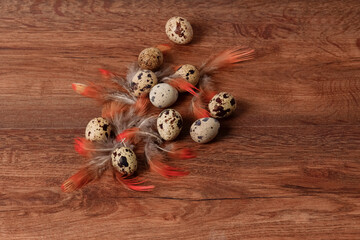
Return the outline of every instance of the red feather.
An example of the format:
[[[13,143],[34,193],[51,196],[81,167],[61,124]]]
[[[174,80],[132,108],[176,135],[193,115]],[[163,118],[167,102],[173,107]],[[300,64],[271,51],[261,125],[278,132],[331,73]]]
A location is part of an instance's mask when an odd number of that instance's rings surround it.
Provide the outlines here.
[[[105,118],[111,118],[115,116],[113,115],[123,112],[129,108],[129,105],[127,104],[111,101],[113,102],[108,102],[104,104],[102,111],[102,117]]]
[[[116,140],[119,142],[125,140],[123,141],[133,142],[136,135],[140,129],[136,127],[132,127],[134,128],[130,128],[125,130],[116,136]]]
[[[154,185],[142,186],[139,185],[147,181],[145,181],[138,177],[129,178],[122,176],[119,172],[115,172],[115,176],[116,180],[122,184],[127,188],[131,190],[138,191],[150,191],[154,189]]]
[[[214,57],[210,58],[203,67],[204,68],[202,70],[203,74],[209,73],[218,69],[228,67],[234,64],[245,61],[250,60],[254,58],[254,49],[249,48],[245,47],[237,47],[235,48],[226,50],[222,52]]]
[[[200,92],[202,93],[201,96],[203,100],[207,103],[211,101],[210,100],[217,94],[217,92],[210,90],[205,90],[204,88],[200,88]]]
[[[157,45],[156,48],[157,48],[163,53],[165,53],[171,50],[171,45],[167,44],[159,44],[161,45]]]
[[[204,118],[206,117],[210,117],[210,113],[205,109],[201,106],[203,105],[200,98],[198,96],[192,103],[192,107],[193,113],[196,119]]]
[[[200,93],[199,95],[194,97],[192,103],[191,101],[192,106],[192,110],[195,117],[198,119],[206,117],[210,117],[210,113],[204,108],[205,103],[202,100],[202,96],[204,92],[203,93],[200,89]]]
[[[100,99],[101,97],[101,95],[99,91],[95,88],[84,84],[78,83],[73,83],[72,86],[73,90],[79,94],[84,96],[87,97],[91,98]]]
[[[90,157],[92,152],[93,146],[92,142],[83,138],[75,138],[74,141],[75,142],[74,147],[76,152],[83,156]]]
[[[72,192],[84,186],[95,179],[94,175],[90,173],[90,172],[87,168],[83,168],[85,169],[82,169],[78,172],[65,181],[61,186],[62,191],[65,192]]]
[[[229,65],[252,59],[253,59],[254,55],[254,49],[247,48],[241,47],[236,47],[238,48],[229,49],[224,51],[219,54],[209,62],[209,65],[213,65],[218,67],[216,68],[221,68],[229,66]]]
[[[108,78],[113,75],[110,71],[103,69],[99,69],[100,73],[106,78]]]
[[[172,158],[179,159],[188,159],[195,158],[196,156],[194,151],[193,151],[189,148],[181,148],[183,149],[178,149],[174,151],[168,152],[168,156]]]
[[[135,110],[137,114],[137,115],[141,116],[145,115],[148,109],[149,103],[149,99],[147,95],[146,94],[142,94],[137,100],[135,104]]]
[[[181,169],[172,167],[165,164],[158,160],[150,160],[148,162],[152,171],[156,172],[161,175],[168,178],[180,176],[185,176],[189,174],[189,172]]]
[[[178,65],[173,67],[174,71],[176,71],[183,65]]]
[[[193,85],[185,80],[186,79],[180,78],[174,78],[176,79],[172,79],[167,82],[169,84],[175,88],[180,91],[187,91],[193,95],[195,96],[198,94],[193,90],[198,90],[198,91],[200,90]]]

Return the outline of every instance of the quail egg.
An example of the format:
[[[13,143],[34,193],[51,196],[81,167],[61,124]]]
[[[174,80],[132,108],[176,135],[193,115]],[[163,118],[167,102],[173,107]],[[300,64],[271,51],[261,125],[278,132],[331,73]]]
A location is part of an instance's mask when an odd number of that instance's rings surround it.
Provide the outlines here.
[[[87,125],[85,132],[85,136],[87,140],[92,141],[103,141],[107,140],[111,133],[112,128],[111,127],[110,123],[105,119],[101,117],[99,117],[91,120]]]
[[[200,74],[198,70],[195,66],[189,64],[185,64],[185,65],[180,66],[175,73],[175,74],[179,75],[193,85],[196,86],[199,80],[200,76]]]
[[[185,18],[181,17],[171,17],[167,22],[165,28],[166,33],[169,39],[175,43],[180,44],[186,44],[190,42],[192,40],[193,36],[193,30],[191,25]]]
[[[138,58],[138,63],[140,68],[142,69],[153,70],[157,69],[162,65],[163,61],[163,55],[161,51],[157,48],[153,47],[149,48],[144,49],[139,55]]]
[[[212,117],[217,118],[223,118],[229,116],[236,108],[236,103],[234,97],[229,93],[225,92],[221,92],[217,94],[210,100],[210,101],[208,105],[209,110]]]
[[[132,93],[136,98],[144,93],[149,93],[151,89],[157,82],[158,81],[156,76],[152,71],[148,70],[139,70],[134,76],[132,79],[131,84],[131,89]]]
[[[192,125],[190,129],[190,135],[193,140],[198,143],[206,143],[210,141],[215,138],[218,133],[220,126],[220,124],[218,120],[210,117],[205,117],[207,118],[202,118],[195,121]]]
[[[156,107],[161,108],[165,108],[170,106],[175,103],[178,97],[178,92],[175,88],[170,85],[166,83],[160,83],[156,85],[151,89],[149,96],[151,103]]]
[[[164,109],[159,115],[157,119],[157,129],[161,137],[165,140],[174,140],[179,134],[181,130],[183,125],[183,121],[182,117],[180,113],[173,109]]]
[[[131,175],[136,171],[137,167],[137,163],[136,156],[132,149],[131,149],[127,147],[120,147],[115,149],[112,153],[111,157],[112,161],[112,165],[117,171],[126,176]]]

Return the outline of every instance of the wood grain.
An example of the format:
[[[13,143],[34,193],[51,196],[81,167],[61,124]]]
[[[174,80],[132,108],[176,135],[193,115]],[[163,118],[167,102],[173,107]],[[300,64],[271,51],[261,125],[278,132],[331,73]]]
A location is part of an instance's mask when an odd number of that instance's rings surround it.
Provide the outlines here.
[[[28,1],[0,1],[0,190],[0,239],[262,239],[358,239],[360,232],[360,106],[360,3],[356,1],[231,1],[93,1],[32,0]],[[191,173],[188,177],[168,181],[148,171],[142,165],[140,174],[150,179],[157,189],[149,193],[128,192],[115,183],[109,173],[100,180],[75,193],[65,194],[60,191],[60,183],[82,165],[81,159],[73,152],[73,137],[81,136],[88,121],[100,114],[100,109],[91,100],[80,97],[71,90],[71,83],[100,78],[96,68],[104,68],[122,73],[143,48],[169,42],[163,30],[167,19],[176,15],[184,16],[193,24],[195,34],[193,42],[185,46],[175,46],[166,61],[173,64],[188,63],[198,65],[211,54],[236,45],[249,45],[257,50],[256,59],[215,75],[216,86],[222,91],[229,91],[236,97],[239,107],[234,116],[221,121],[222,131],[214,142],[204,145],[193,145],[199,156],[195,159],[168,163],[189,169]],[[187,124],[179,140],[191,146],[191,140],[187,132],[192,120],[188,115],[189,96],[181,96],[175,107],[184,115]]]

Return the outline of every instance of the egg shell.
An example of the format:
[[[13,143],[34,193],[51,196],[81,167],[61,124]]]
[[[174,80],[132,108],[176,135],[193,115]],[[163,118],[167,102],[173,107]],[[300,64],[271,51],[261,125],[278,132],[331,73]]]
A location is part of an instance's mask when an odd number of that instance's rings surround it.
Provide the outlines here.
[[[134,76],[132,79],[131,84],[131,88],[132,94],[136,97],[137,97],[145,93],[149,93],[152,87],[157,84],[158,81],[156,76],[155,73],[149,70],[139,70]]]
[[[159,83],[152,88],[149,95],[150,101],[155,107],[161,108],[165,108],[170,106],[175,103],[178,97],[178,92],[175,88],[170,85],[166,83]]]
[[[234,97],[229,93],[225,92],[221,92],[217,94],[210,100],[210,101],[208,105],[209,110],[212,117],[217,118],[223,118],[228,116],[235,111],[236,107],[236,103]]]
[[[175,74],[179,75],[187,81],[193,85],[196,86],[199,80],[200,76],[200,74],[198,70],[195,66],[189,64],[185,64],[185,65],[180,66],[177,70]]]
[[[189,21],[182,17],[171,17],[167,22],[165,28],[166,33],[169,39],[175,43],[180,44],[185,44],[190,43],[193,37],[193,30],[191,25]]]
[[[107,140],[111,133],[112,128],[109,122],[105,119],[101,117],[91,119],[87,125],[85,132],[85,137],[87,140],[94,141],[103,141]]]
[[[165,140],[174,140],[179,134],[181,130],[183,125],[183,121],[182,117],[180,113],[173,109],[164,109],[159,115],[157,119],[157,129],[161,137]]]
[[[139,66],[141,69],[150,70],[155,70],[159,68],[163,63],[163,55],[161,51],[158,48],[152,47],[151,48],[147,48],[142,51],[139,55],[138,58],[138,62]]]
[[[206,143],[214,139],[218,133],[219,132],[220,124],[218,120],[210,117],[205,117],[207,118],[202,118],[195,121],[192,125],[190,129],[190,135],[193,140],[198,143]]]
[[[112,166],[119,172],[125,176],[128,176],[133,174],[137,169],[137,163],[136,156],[132,149],[131,149],[127,147],[120,147],[115,149],[112,153],[111,157],[112,161]]]

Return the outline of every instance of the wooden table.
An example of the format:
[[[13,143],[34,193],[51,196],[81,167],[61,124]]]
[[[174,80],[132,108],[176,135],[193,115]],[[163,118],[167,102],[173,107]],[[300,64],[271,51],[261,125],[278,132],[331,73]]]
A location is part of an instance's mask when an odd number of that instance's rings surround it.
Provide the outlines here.
[[[29,1],[0,1],[0,164],[0,239],[360,239],[360,107],[360,1],[187,1],[50,1],[33,0]],[[233,117],[221,121],[221,132],[213,143],[202,145],[195,145],[187,132],[192,121],[190,117],[179,141],[194,147],[198,155],[196,159],[168,162],[174,166],[185,167],[192,173],[188,176],[170,181],[152,173],[141,173],[157,187],[150,193],[129,192],[114,182],[110,173],[79,191],[67,194],[61,192],[60,184],[82,166],[83,160],[73,150],[73,137],[82,136],[88,120],[100,115],[100,108],[90,99],[83,98],[72,91],[71,83],[99,79],[98,67],[123,73],[143,48],[169,42],[164,29],[167,18],[178,15],[185,17],[193,24],[195,36],[191,45],[175,46],[166,61],[173,64],[188,63],[198,65],[212,54],[234,46],[247,45],[257,50],[256,59],[214,74],[216,87],[221,91],[231,92],[236,98],[239,106]],[[186,116],[191,96],[185,94],[174,107]]]

